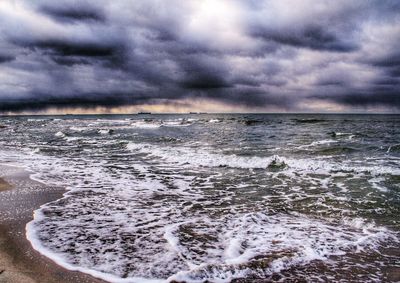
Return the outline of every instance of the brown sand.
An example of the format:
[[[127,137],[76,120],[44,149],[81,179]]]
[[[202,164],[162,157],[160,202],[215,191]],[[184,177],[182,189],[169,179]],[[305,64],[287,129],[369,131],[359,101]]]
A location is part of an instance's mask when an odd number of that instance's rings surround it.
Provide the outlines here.
[[[40,254],[32,248],[30,242],[26,239],[25,230],[26,223],[32,220],[33,214],[32,212],[43,204],[61,197],[65,189],[47,186],[31,180],[28,172],[14,167],[0,166],[0,209],[0,283],[69,283],[73,282],[86,283],[97,283],[106,282],[85,274],[66,270]]]
[[[8,190],[12,188],[12,185],[11,185],[6,181],[4,179],[0,178],[0,191],[3,191]]]

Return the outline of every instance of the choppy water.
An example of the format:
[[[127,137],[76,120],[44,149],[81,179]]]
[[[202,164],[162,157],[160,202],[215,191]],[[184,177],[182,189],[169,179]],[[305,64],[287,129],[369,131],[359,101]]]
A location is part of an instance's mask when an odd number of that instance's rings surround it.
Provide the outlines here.
[[[0,162],[21,165],[35,172],[35,178],[49,184],[65,186],[68,190],[64,198],[48,204],[36,211],[34,221],[27,226],[27,235],[36,249],[68,268],[83,271],[113,282],[179,281],[194,282],[238,282],[303,280],[312,281],[374,282],[399,280],[400,264],[400,115],[152,115],[144,116],[121,116],[1,117],[0,124],[7,127],[0,129]]]

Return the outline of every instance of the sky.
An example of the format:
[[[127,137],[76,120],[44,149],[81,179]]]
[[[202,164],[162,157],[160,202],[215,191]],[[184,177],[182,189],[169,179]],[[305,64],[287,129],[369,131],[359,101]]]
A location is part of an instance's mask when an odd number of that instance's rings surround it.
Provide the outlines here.
[[[172,112],[202,111],[211,112],[365,112],[400,113],[400,1],[394,0],[304,0],[300,1],[286,0],[149,0],[137,1],[115,0],[0,0],[0,113],[129,113],[137,111]]]

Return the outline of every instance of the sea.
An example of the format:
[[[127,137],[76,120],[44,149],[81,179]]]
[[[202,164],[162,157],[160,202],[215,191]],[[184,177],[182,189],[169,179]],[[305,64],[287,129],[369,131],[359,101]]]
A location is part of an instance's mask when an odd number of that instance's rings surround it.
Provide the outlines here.
[[[67,190],[62,198],[44,205],[34,212],[34,218],[26,227],[27,238],[36,250],[67,269],[81,271],[110,282],[393,282],[400,280],[400,115],[268,114],[146,114],[128,115],[0,116],[0,163],[22,167],[32,172],[32,178],[51,186],[63,187]]]

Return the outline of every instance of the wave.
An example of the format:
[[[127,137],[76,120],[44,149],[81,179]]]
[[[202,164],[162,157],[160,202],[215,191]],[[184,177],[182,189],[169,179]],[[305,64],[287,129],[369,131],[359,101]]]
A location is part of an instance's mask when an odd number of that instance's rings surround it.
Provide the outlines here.
[[[211,119],[206,121],[209,123],[220,123],[224,120],[222,119]]]
[[[35,212],[34,220],[27,225],[27,236],[34,248],[67,269],[81,271],[111,282],[202,282],[206,281],[229,282],[234,279],[243,277],[262,278],[295,266],[303,266],[314,260],[327,261],[333,256],[344,256],[348,252],[378,251],[380,241],[390,241],[394,244],[399,242],[396,235],[388,229],[368,223],[361,219],[350,219],[322,221],[299,214],[270,214],[266,212],[256,212],[215,217],[177,214],[175,207],[164,203],[162,208],[121,209],[112,206],[123,207],[123,203],[116,203],[113,199],[122,195],[112,193],[99,195],[82,191],[86,198],[76,198],[72,201],[64,200],[67,207],[59,208],[55,205],[50,204]],[[107,210],[97,213],[89,210],[98,207],[99,203],[108,203]],[[151,192],[164,189],[150,184]],[[53,227],[59,227],[61,233],[54,233]],[[135,205],[140,205],[139,198],[134,200]],[[53,214],[53,220],[48,218]]]
[[[82,132],[86,130],[88,128],[86,127],[81,127],[73,126],[69,128],[71,131],[80,132]]]
[[[400,152],[400,144],[394,144],[396,145],[389,146],[387,152],[387,153],[394,152]]]
[[[314,260],[328,262],[331,257],[378,250],[380,241],[398,243],[398,239],[392,231],[361,219],[344,219],[340,221],[328,218],[323,220],[296,213],[287,214],[270,212],[266,209],[260,212],[247,212],[221,213],[217,210],[208,215],[206,211],[196,212],[190,208],[206,203],[207,194],[191,184],[191,177],[168,175],[173,181],[167,184],[165,179],[157,179],[152,165],[116,162],[105,168],[103,160],[74,161],[68,158],[43,156],[39,154],[26,155],[7,153],[5,157],[25,162],[27,167],[36,171],[34,178],[44,182],[68,187],[69,191],[62,199],[46,205],[35,211],[34,220],[27,225],[27,236],[36,250],[68,269],[84,272],[111,282],[157,282],[174,281],[199,282],[210,281],[227,282],[240,277],[265,278],[275,273],[297,266],[304,266]],[[252,168],[254,162],[266,169],[293,172],[298,172],[316,164],[311,159],[299,167],[299,161],[278,156],[264,157],[241,157],[207,152],[203,149],[195,150],[183,147],[158,147],[147,144],[128,143],[127,148],[138,153],[151,155],[169,162],[189,162],[191,168],[193,164],[219,166],[223,164]],[[210,201],[210,205],[215,206],[215,201]]]
[[[258,169],[277,168],[288,171],[290,173],[294,172],[303,173],[317,173],[328,174],[334,172],[343,172],[364,173],[374,175],[389,174],[400,175],[400,168],[396,167],[379,165],[365,165],[346,163],[339,163],[332,161],[320,159],[288,158],[276,155],[265,157],[259,157],[257,156],[249,157],[234,155],[226,155],[219,153],[213,153],[202,149],[186,147],[163,147],[147,144],[128,142],[126,147],[133,152],[145,154],[151,157],[161,158],[165,162],[179,164],[183,166],[188,164],[191,165],[206,167],[225,167],[249,169]]]
[[[113,133],[115,131],[112,129],[102,129],[98,130],[99,134],[104,135],[108,135]]]
[[[254,126],[259,125],[264,123],[263,121],[252,119],[245,119],[247,120],[243,120],[242,123],[247,126]]]
[[[330,139],[326,140],[323,140],[315,141],[311,143],[306,145],[302,145],[297,147],[299,149],[308,148],[318,146],[325,145],[329,145],[333,143],[337,143],[338,141]]]
[[[291,120],[297,123],[304,124],[314,124],[319,123],[326,122],[329,120],[321,119],[316,119],[311,118],[307,119],[293,119]]]
[[[313,149],[314,152],[319,154],[322,155],[329,155],[327,156],[336,155],[341,155],[346,154],[347,156],[352,153],[358,152],[361,150],[350,146],[341,146],[337,145],[335,146],[331,146],[317,149]]]
[[[212,153],[200,149],[181,147],[164,147],[164,148],[147,144],[140,144],[129,142],[126,148],[134,152],[144,153],[153,156],[159,157],[166,161],[183,165],[186,164],[209,167],[223,167],[250,168],[267,168],[274,160],[278,159],[284,161],[283,159],[277,156],[273,156],[268,158],[258,157],[242,157],[234,155],[224,155]]]
[[[243,277],[256,278],[268,278],[268,276],[299,265],[303,266],[315,260],[326,261],[332,256],[343,256],[349,251],[356,251],[375,250],[379,245],[380,241],[391,240],[398,242],[397,238],[385,228],[376,226],[372,223],[365,223],[362,219],[346,220],[339,223],[331,222],[325,222],[309,218],[303,215],[286,215],[282,214],[270,215],[263,213],[250,213],[231,218],[218,221],[209,219],[201,219],[168,226],[164,236],[174,251],[179,254],[190,268],[188,271],[181,271],[170,277],[168,281],[189,282],[209,281],[228,282],[234,279]],[[186,244],[185,239],[191,234],[195,234],[201,238],[196,246]],[[205,251],[195,247],[204,245],[210,247]]]
[[[354,134],[349,132],[334,132],[335,131],[327,133],[333,138],[347,137],[348,140],[351,140],[355,138],[355,137],[359,137],[364,135],[358,133]]]
[[[161,123],[157,121],[149,120],[144,120],[140,121],[137,121],[130,124],[130,126],[138,128],[149,129],[154,129],[159,128],[161,127]]]
[[[26,120],[28,121],[26,122],[41,122],[48,121],[48,119],[34,118],[36,119],[30,118]]]
[[[56,132],[54,136],[57,137],[63,138],[66,137],[66,134],[61,131],[58,131],[57,134]]]

